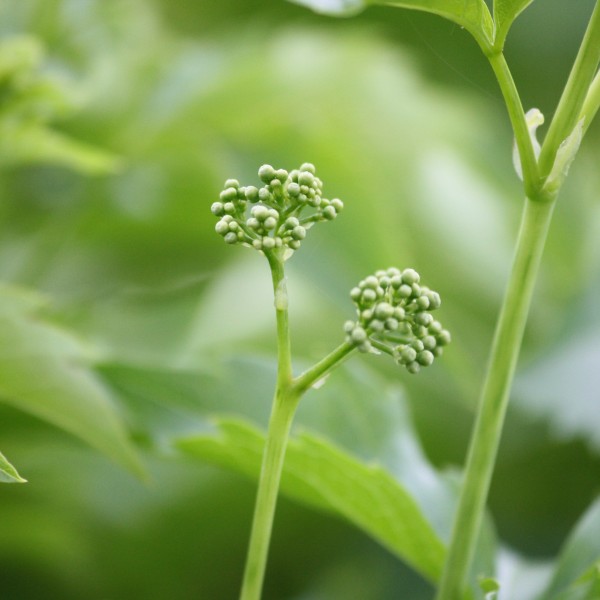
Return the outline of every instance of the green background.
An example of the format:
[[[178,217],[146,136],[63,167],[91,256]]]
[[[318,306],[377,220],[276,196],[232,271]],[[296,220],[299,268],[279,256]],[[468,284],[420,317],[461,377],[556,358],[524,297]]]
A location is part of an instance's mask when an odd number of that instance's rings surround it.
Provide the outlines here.
[[[414,378],[379,357],[357,357],[370,385],[353,430],[359,433],[377,418],[382,386],[400,386],[427,457],[440,469],[458,468],[462,463],[494,323],[508,271],[522,203],[520,184],[512,167],[512,139],[501,97],[485,60],[465,31],[434,16],[380,6],[351,19],[332,20],[283,1],[28,0],[0,4],[1,39],[23,34],[35,35],[46,51],[40,69],[63,89],[65,106],[43,103],[25,119],[50,119],[54,130],[120,158],[115,172],[34,156],[17,158],[3,141],[0,183],[0,276],[3,283],[41,294],[39,317],[57,336],[47,340],[47,356],[62,355],[63,334],[78,341],[78,351],[127,426],[151,478],[147,483],[22,406],[8,392],[20,355],[9,334],[1,337],[0,448],[30,483],[0,487],[0,597],[8,599],[235,599],[239,587],[256,485],[235,473],[181,456],[173,447],[173,437],[204,431],[212,413],[242,414],[264,426],[268,414],[275,343],[267,264],[256,252],[225,246],[216,234],[209,208],[229,176],[256,186],[256,171],[263,162],[290,169],[308,160],[316,165],[328,197],[342,197],[347,208],[335,223],[316,227],[288,267],[292,336],[298,367],[322,356],[341,341],[343,321],[353,316],[348,290],[367,274],[383,266],[414,267],[444,299],[438,316],[453,335],[453,344],[433,368]],[[560,199],[537,287],[490,500],[498,535],[507,546],[537,562],[553,556],[600,488],[600,205],[598,201],[600,132],[597,122],[590,130]],[[264,597],[293,600],[431,598],[431,588],[372,540],[345,521],[283,498],[279,504]],[[592,1],[538,0],[520,17],[509,34],[506,53],[525,105],[552,114],[592,8]],[[24,372],[42,391],[54,389],[33,341]],[[342,436],[349,416],[328,415],[325,430]],[[333,375],[341,386],[351,375],[342,371]],[[339,415],[354,408],[337,399]],[[11,109],[1,88],[0,108]]]

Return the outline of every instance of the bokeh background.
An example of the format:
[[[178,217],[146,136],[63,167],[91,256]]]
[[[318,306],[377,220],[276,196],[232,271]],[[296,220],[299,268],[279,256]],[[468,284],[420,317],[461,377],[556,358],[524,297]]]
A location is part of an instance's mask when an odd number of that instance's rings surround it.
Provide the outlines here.
[[[316,360],[341,340],[343,322],[353,314],[347,291],[369,272],[392,265],[414,267],[445,300],[439,317],[454,336],[445,358],[416,378],[381,359],[360,356],[361,411],[344,402],[343,386],[352,373],[335,373],[342,396],[335,398],[336,415],[308,416],[334,440],[349,420],[357,437],[377,418],[382,387],[399,388],[427,459],[441,471],[461,466],[518,225],[522,197],[512,165],[512,139],[502,100],[486,62],[466,32],[434,16],[377,6],[353,19],[331,20],[284,1],[26,0],[0,4],[0,36],[5,44],[18,39],[38,44],[35,70],[45,83],[15,102],[9,70],[0,69],[0,107],[4,140],[0,145],[0,274],[7,309],[0,361],[0,448],[30,483],[0,487],[0,595],[8,600],[90,599],[223,600],[237,597],[256,484],[232,471],[181,455],[171,443],[176,436],[204,431],[212,414],[238,413],[263,426],[268,416],[274,349],[272,306],[267,266],[255,252],[225,246],[215,232],[210,207],[228,176],[253,185],[262,162],[290,169],[308,160],[316,164],[327,195],[342,197],[347,208],[336,222],[315,228],[303,248],[288,264],[294,351],[299,365]],[[560,199],[535,296],[489,504],[499,537],[506,546],[536,562],[551,558],[600,488],[600,176],[598,168],[600,129],[596,124],[589,132]],[[381,546],[343,520],[282,497],[278,511],[264,598],[305,600],[431,598],[432,589]],[[509,36],[506,52],[525,105],[552,115],[594,2],[537,1],[518,19]],[[49,394],[61,387],[47,373],[56,358],[86,361],[89,375],[123,421],[151,478],[145,482],[84,442],[107,449],[92,421],[81,427],[20,400],[12,369]],[[42,327],[44,343],[17,341],[9,331],[11,299],[36,297],[32,335]],[[61,137],[43,145],[28,143],[24,132],[41,124]],[[306,403],[320,402],[316,391]]]

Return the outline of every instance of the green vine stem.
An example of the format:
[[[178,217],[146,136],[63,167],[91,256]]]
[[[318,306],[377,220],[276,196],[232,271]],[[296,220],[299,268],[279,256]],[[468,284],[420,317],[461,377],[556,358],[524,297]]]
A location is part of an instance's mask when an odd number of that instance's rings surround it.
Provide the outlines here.
[[[579,116],[579,120],[584,119],[584,124],[583,133],[585,133],[600,108],[600,72],[598,72],[595,77],[590,87]]]
[[[525,205],[511,274],[495,334],[471,443],[450,545],[438,593],[437,600],[462,600],[483,516],[509,398],[509,394],[543,250],[555,203],[528,199]]]

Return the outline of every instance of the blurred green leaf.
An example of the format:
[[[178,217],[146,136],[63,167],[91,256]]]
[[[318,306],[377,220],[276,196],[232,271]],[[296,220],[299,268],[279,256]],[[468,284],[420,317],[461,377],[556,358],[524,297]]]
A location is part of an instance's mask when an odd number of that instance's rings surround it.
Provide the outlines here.
[[[0,402],[4,402],[56,425],[81,438],[139,476],[143,476],[144,470],[132,445],[128,440],[123,423],[107,390],[92,373],[86,365],[89,357],[81,344],[67,332],[44,320],[39,313],[43,300],[36,294],[5,285],[0,288]]]
[[[513,22],[522,11],[534,1],[532,0],[494,0],[493,11],[496,30],[494,42],[497,48],[502,48],[504,44],[507,34]]]
[[[8,461],[4,455],[0,451],[0,482],[7,483],[23,483],[27,481],[22,478],[12,464]]]
[[[454,22],[468,30],[483,47],[491,45],[493,30],[493,21],[484,0],[393,0],[389,2],[380,0],[291,0],[294,2],[308,7],[319,13],[334,15],[352,15],[372,4],[383,4],[427,12],[439,15]]]
[[[590,507],[580,520],[566,542],[559,556],[553,576],[548,587],[539,599],[545,600],[594,600],[600,597],[598,593],[600,589],[600,497]]]
[[[305,503],[340,514],[369,534],[431,581],[435,581],[440,577],[445,552],[444,546],[414,499],[389,473],[376,464],[369,465],[363,464],[324,440],[306,433],[293,437],[288,447],[281,486],[282,492]],[[187,438],[177,442],[177,446],[186,453],[206,461],[239,471],[253,478],[258,478],[265,436],[257,429],[242,421],[217,420],[217,434]]]

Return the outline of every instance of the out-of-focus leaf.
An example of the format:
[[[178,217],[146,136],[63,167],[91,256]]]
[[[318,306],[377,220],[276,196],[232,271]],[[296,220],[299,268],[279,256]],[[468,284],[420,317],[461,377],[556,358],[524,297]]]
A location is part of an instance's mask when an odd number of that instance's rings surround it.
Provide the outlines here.
[[[522,11],[534,1],[532,0],[494,0],[493,12],[496,29],[494,42],[497,48],[502,48],[504,44],[507,34],[513,22]]]
[[[0,482],[7,483],[23,483],[27,481],[21,477],[13,465],[8,461],[4,455],[0,451]]]
[[[311,505],[330,510],[343,516],[373,537],[431,581],[436,581],[440,575],[445,553],[443,544],[414,499],[393,477],[380,466],[364,464],[322,439],[306,433],[291,439],[287,452],[281,486],[284,493]],[[246,423],[239,421],[217,421],[217,433],[180,440],[177,444],[184,452],[209,462],[240,471],[253,478],[258,478],[264,441],[264,435]]]
[[[7,166],[36,163],[61,165],[89,174],[98,174],[114,172],[118,165],[116,157],[50,129],[48,125],[53,119],[66,113],[72,108],[69,92],[63,82],[48,77],[42,70],[43,50],[41,45],[35,38],[28,36],[16,36],[0,42],[0,165]]]
[[[600,499],[597,499],[582,517],[562,549],[552,578],[548,587],[540,597],[540,600],[594,600],[599,597],[598,593],[600,589]]]
[[[532,414],[548,422],[554,435],[563,440],[581,438],[596,451],[600,451],[600,413],[599,406],[600,376],[600,336],[596,330],[578,332],[550,353],[533,364],[518,376],[515,387],[516,406],[520,409]]]
[[[299,408],[294,429],[298,441],[297,458],[304,467],[295,467],[290,495],[313,506],[339,512],[401,556],[408,552],[408,562],[413,561],[410,542],[402,541],[397,528],[404,525],[384,526],[381,520],[387,518],[385,504],[399,489],[397,512],[405,506],[408,515],[418,508],[418,523],[428,523],[420,537],[434,534],[436,539],[445,541],[449,536],[456,499],[455,481],[441,476],[427,461],[415,436],[403,397],[397,385],[390,386],[360,363],[333,373],[322,388],[309,392]],[[99,371],[121,396],[138,418],[139,434],[144,430],[163,447],[170,438],[193,440],[190,445],[207,460],[256,478],[260,462],[262,435],[250,423],[267,423],[275,374],[272,362],[238,358],[211,365],[210,370],[202,372],[188,369],[153,369],[115,364],[99,365]],[[488,523],[479,548],[476,575],[494,572],[495,540]],[[338,480],[327,470],[328,484],[346,490],[337,501],[334,488],[321,497],[310,482],[319,476],[319,456],[325,461],[338,462]],[[356,487],[357,502],[364,503],[371,485],[380,485],[376,499],[380,503],[370,516],[361,516],[356,506],[348,505]],[[417,567],[429,577],[434,577],[434,564],[419,556],[415,560],[425,560]],[[216,433],[212,424],[215,417],[226,425]],[[251,445],[251,451],[243,451],[246,443]],[[304,473],[304,481],[297,473]]]
[[[492,39],[493,25],[492,19],[486,4],[483,0],[394,0],[390,1],[372,0],[292,0],[293,2],[307,6],[319,13],[344,16],[357,13],[371,4],[383,4],[433,13],[448,19],[467,29],[483,47],[490,44]]]
[[[552,561],[531,561],[522,556],[502,547],[498,554],[497,577],[501,584],[501,600],[537,600],[541,592],[547,587],[554,565]]]
[[[8,166],[23,164],[41,163],[65,166],[90,175],[112,173],[118,170],[120,161],[116,156],[70,138],[62,134],[40,126],[33,124],[15,128],[0,128],[1,137],[0,146],[0,164]]]
[[[83,347],[75,338],[44,320],[35,309],[44,301],[32,293],[3,285],[0,289],[0,401],[4,402],[58,426],[81,438],[139,476],[144,472],[133,445],[128,441],[125,429],[108,391],[87,367],[88,358]]]

